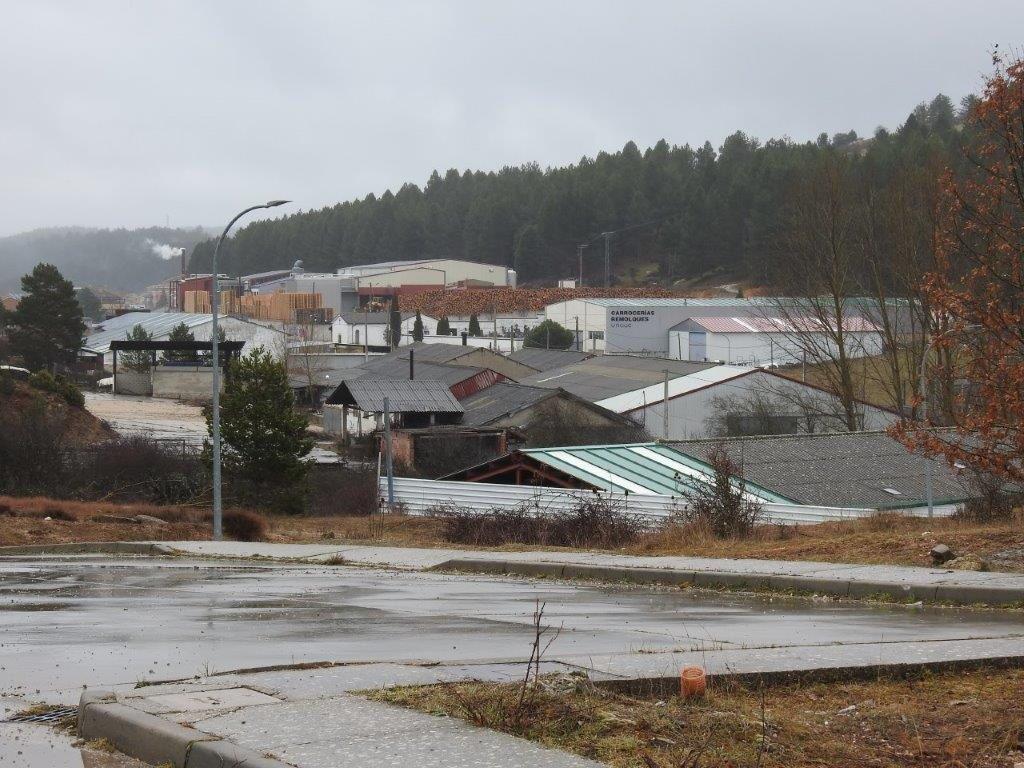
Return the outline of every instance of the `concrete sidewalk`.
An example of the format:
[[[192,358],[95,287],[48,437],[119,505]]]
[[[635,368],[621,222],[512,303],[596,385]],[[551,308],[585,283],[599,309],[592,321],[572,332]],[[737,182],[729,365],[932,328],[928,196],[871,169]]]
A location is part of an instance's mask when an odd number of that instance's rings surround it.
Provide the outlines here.
[[[360,665],[319,670],[267,672],[148,687],[125,694],[89,691],[82,695],[78,720],[82,738],[106,738],[127,754],[158,764],[168,762],[181,768],[234,765],[250,768],[335,768],[342,766],[385,768],[416,766],[423,768],[527,768],[598,768],[598,763],[468,723],[370,701],[348,692],[394,681],[426,683],[471,677],[465,669],[416,670],[410,675],[399,665],[376,665],[365,669]],[[506,680],[521,673],[521,664],[496,677],[493,669],[485,677]]]
[[[601,581],[783,591],[851,598],[886,597],[902,601],[919,601],[969,605],[1024,606],[1024,573],[958,571],[936,567],[841,564],[817,562],[663,556],[640,556],[599,553],[544,551],[504,552],[483,550],[352,545],[183,541],[179,542],[127,542],[29,546],[0,548],[0,556],[51,554],[105,554],[184,555],[213,558],[237,558],[316,563],[323,562],[416,571],[427,570],[516,575],[532,577],[579,578]]]
[[[795,591],[824,595],[856,598],[884,596],[900,600],[950,603],[1024,606],[1024,574],[958,571],[940,568],[822,563],[823,562],[626,555],[543,551],[507,552],[458,549],[387,547],[344,545],[247,543],[239,542],[153,542],[153,547],[196,556],[280,559],[319,562],[343,560],[346,564],[414,570],[435,570],[566,578],[583,578],[605,581]]]

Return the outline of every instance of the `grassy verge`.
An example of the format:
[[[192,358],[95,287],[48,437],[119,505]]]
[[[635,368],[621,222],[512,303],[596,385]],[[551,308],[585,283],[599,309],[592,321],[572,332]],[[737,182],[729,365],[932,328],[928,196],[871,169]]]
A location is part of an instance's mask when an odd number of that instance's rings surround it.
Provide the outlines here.
[[[986,561],[992,570],[1024,572],[1024,514],[1009,519],[982,523],[968,520],[910,518],[886,513],[868,519],[801,526],[760,525],[746,539],[717,538],[698,525],[670,525],[659,531],[643,535],[636,541],[613,552],[641,555],[672,555],[930,566],[929,550],[938,543],[948,544],[958,555],[970,553]],[[199,540],[209,538],[208,510],[185,507],[62,501],[45,498],[0,497],[0,546],[97,541],[166,540]],[[349,516],[269,516],[260,538],[273,543],[369,543],[381,545],[463,548],[444,539],[444,523],[439,519],[393,515],[383,517]],[[141,515],[165,519],[165,525],[120,522],[114,518]],[[512,551],[546,549],[534,545],[518,544],[489,548]]]
[[[952,673],[925,673],[913,679],[884,679],[851,683],[795,683],[760,689],[727,681],[713,682],[705,698],[688,702],[675,697],[664,699],[637,698],[597,689],[582,678],[543,677],[530,693],[529,706],[519,706],[520,686],[474,683],[395,688],[365,694],[370,698],[439,715],[460,718],[622,768],[737,768],[749,766],[902,766],[1008,768],[1024,758],[1024,670],[988,670]]]

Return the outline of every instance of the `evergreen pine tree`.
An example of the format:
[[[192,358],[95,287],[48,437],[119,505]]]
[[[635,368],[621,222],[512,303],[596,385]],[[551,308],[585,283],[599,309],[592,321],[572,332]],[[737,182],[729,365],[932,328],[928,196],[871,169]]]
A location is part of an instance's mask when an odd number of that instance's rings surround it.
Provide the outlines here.
[[[422,342],[424,337],[424,331],[422,319],[420,311],[417,310],[414,322],[412,334],[414,341]]]
[[[186,323],[182,322],[173,328],[168,336],[168,340],[172,342],[195,342],[194,334],[191,331]],[[195,352],[174,350],[170,350],[163,353],[164,360],[171,362],[193,362],[197,361],[197,356]],[[217,329],[222,332],[222,327]]]
[[[30,274],[21,277],[22,291],[26,294],[8,319],[11,326],[10,339],[13,352],[24,360],[26,367],[34,370],[50,368],[57,363],[69,364],[73,362],[81,345],[85,328],[82,311],[71,282],[65,279],[55,266],[40,262]]]
[[[472,314],[469,321],[468,334],[474,337],[479,337],[483,335],[478,318],[476,314]]]
[[[224,451],[223,466],[226,477],[237,482],[236,489],[240,498],[258,504],[268,499],[283,511],[296,512],[301,510],[309,464],[302,459],[312,450],[312,441],[306,437],[307,419],[294,410],[294,400],[285,365],[277,361],[260,346],[246,356],[229,364],[221,406],[221,426]],[[208,428],[212,431],[212,415],[207,413]]]
[[[440,336],[446,336],[451,334],[450,324],[447,316],[442,316],[439,320],[436,330],[436,334]]]
[[[144,372],[150,370],[153,354],[149,351],[140,350],[138,351],[123,351],[118,353],[121,364],[128,369],[137,372]],[[131,341],[152,341],[152,334],[146,331],[141,324],[137,324],[126,334],[125,339]]]

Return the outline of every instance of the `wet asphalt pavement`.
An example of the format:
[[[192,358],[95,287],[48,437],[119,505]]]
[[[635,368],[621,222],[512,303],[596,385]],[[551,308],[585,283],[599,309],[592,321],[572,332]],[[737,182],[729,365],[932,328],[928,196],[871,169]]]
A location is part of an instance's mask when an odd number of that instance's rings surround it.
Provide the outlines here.
[[[562,583],[323,566],[249,565],[209,561],[83,558],[42,560],[0,559],[0,695],[74,704],[83,685],[103,688],[248,668],[316,661],[358,661],[487,662],[525,659],[528,654],[535,601],[546,602],[545,622],[563,629],[546,657],[586,666],[589,655],[683,649],[859,644],[908,640],[947,640],[984,637],[1024,638],[1024,617],[1020,613],[911,607],[873,607],[855,604],[581,585]]]

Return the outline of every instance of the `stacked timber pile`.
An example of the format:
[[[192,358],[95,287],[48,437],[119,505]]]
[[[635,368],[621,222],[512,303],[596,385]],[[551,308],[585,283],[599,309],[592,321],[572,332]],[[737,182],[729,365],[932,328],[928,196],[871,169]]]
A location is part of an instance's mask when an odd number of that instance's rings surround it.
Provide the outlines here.
[[[322,318],[321,322],[330,322],[333,312],[328,308],[323,307],[321,295],[316,293],[275,292],[268,294],[247,294],[242,297],[239,313],[252,319],[273,320],[289,323],[296,323],[296,317],[317,317]]]
[[[671,298],[692,295],[655,287],[633,288],[559,288],[552,287],[535,289],[519,288],[485,288],[461,290],[438,290],[402,295],[401,304],[403,310],[413,311],[418,310],[431,317],[454,316],[489,313],[496,309],[499,313],[506,312],[540,311],[550,304],[579,298]]]
[[[268,294],[247,294],[240,297],[231,291],[221,291],[219,310],[224,315],[236,315],[257,320],[266,320],[290,323],[315,321],[319,323],[329,323],[333,318],[333,310],[322,306],[322,295],[315,293],[299,293],[279,292]],[[212,311],[208,291],[185,291],[184,312],[208,314]]]

